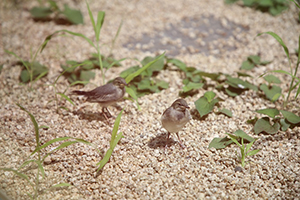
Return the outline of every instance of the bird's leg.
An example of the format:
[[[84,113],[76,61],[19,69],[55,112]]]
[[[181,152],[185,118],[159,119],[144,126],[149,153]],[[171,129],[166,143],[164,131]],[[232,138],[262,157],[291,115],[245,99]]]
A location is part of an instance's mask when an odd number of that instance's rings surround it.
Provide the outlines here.
[[[111,118],[112,116],[107,108],[108,107],[103,107],[102,110],[102,112],[106,113],[108,118]]]
[[[176,134],[178,138],[179,142],[180,145],[183,150],[185,147],[182,143],[178,134],[178,131]]]
[[[106,107],[102,107],[102,113],[104,116],[108,124],[110,124],[108,118],[106,114],[108,114],[105,112],[105,108],[107,111],[107,108]],[[109,115],[110,113],[108,111]],[[111,116],[112,115],[110,115],[110,116]]]

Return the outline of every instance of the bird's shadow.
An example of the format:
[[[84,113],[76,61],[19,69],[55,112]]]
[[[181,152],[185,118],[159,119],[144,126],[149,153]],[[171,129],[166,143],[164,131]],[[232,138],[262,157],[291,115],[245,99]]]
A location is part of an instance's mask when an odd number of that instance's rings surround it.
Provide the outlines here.
[[[75,110],[75,111],[71,112],[75,115],[79,116],[79,119],[82,120],[88,120],[90,122],[94,120],[99,121],[106,121],[106,120],[102,112],[93,112],[89,111]]]
[[[159,148],[163,148],[168,146],[169,147],[177,143],[178,142],[174,141],[172,137],[168,138],[167,137],[168,134],[166,133],[162,133],[164,134],[159,134],[155,137],[151,139],[148,143],[148,145],[149,147],[154,149]]]

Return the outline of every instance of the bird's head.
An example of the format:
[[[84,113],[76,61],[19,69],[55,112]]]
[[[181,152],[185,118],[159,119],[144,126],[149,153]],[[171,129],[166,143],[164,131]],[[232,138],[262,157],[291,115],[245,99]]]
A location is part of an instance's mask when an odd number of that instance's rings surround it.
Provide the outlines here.
[[[125,80],[124,78],[118,77],[113,80],[113,84],[118,87],[123,89],[125,87],[123,86],[128,86],[128,85]]]
[[[185,111],[185,110],[190,108],[187,103],[184,99],[177,99],[172,105],[173,108],[179,111]]]

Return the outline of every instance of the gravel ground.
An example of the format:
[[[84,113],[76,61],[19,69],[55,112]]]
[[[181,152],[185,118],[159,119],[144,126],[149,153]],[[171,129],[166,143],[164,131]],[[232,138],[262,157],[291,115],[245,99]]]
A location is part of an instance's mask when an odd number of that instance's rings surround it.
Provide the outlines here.
[[[97,174],[95,164],[102,158],[95,150],[81,144],[72,145],[51,155],[45,162],[45,179],[41,181],[41,191],[55,184],[63,182],[71,183],[74,187],[46,191],[39,199],[300,199],[300,136],[299,127],[272,135],[260,135],[253,148],[263,149],[257,154],[249,158],[249,162],[241,172],[235,172],[235,168],[240,165],[236,155],[237,148],[233,145],[223,150],[208,149],[209,142],[215,137],[224,137],[226,132],[231,133],[239,129],[253,135],[253,126],[246,123],[249,118],[260,117],[254,110],[275,106],[256,92],[248,91],[233,99],[216,90],[214,84],[185,99],[192,108],[193,118],[180,133],[181,139],[187,148],[181,149],[177,142],[177,138],[173,135],[172,145],[168,148],[163,148],[165,132],[160,123],[160,117],[164,110],[177,98],[182,86],[181,75],[176,71],[164,70],[157,77],[170,83],[170,87],[162,92],[145,96],[139,99],[141,109],[137,110],[136,104],[126,99],[110,109],[111,113],[115,116],[125,107],[120,126],[124,137],[116,147],[112,157],[101,173]],[[276,17],[238,5],[226,6],[221,0],[209,1],[185,0],[165,1],[143,0],[123,1],[113,0],[109,1],[90,1],[91,10],[95,13],[101,10],[106,12],[105,22],[101,33],[101,41],[103,54],[108,56],[110,43],[118,28],[119,24],[123,20],[121,32],[112,53],[118,59],[125,57],[142,59],[146,56],[153,56],[166,50],[166,55],[182,60],[188,65],[207,72],[221,72],[234,75],[248,55],[260,54],[263,60],[274,60],[271,64],[253,69],[250,73],[256,77],[269,70],[280,69],[288,70],[288,61],[281,46],[270,36],[255,37],[259,32],[273,31],[280,35],[291,51],[297,48],[300,27],[297,21],[298,12],[295,7]],[[85,18],[85,24],[76,26],[61,25],[54,22],[34,22],[30,16],[29,9],[37,5],[37,1],[11,1],[5,0],[0,2],[1,8],[1,36],[0,63],[4,64],[0,77],[0,167],[12,168],[16,169],[34,149],[35,145],[34,129],[28,115],[14,104],[18,102],[35,116],[39,125],[48,125],[49,129],[40,131],[41,143],[59,137],[69,136],[80,138],[94,143],[103,151],[108,150],[112,127],[99,116],[100,108],[92,104],[87,104],[82,110],[79,99],[74,99],[76,107],[62,100],[61,104],[71,110],[57,113],[55,102],[48,103],[54,96],[54,88],[46,85],[52,84],[60,72],[60,64],[64,64],[66,60],[84,60],[94,51],[90,45],[80,38],[68,37],[55,37],[36,59],[50,68],[49,74],[34,85],[32,91],[19,82],[20,67],[13,65],[18,60],[4,52],[4,48],[13,51],[25,60],[29,60],[31,55],[49,34],[57,30],[66,29],[84,34],[89,38],[93,38],[93,30],[84,1],[63,1],[59,4],[67,3],[72,7],[81,9]],[[213,90],[226,101],[220,103],[220,107],[229,109],[234,113],[232,118],[212,113],[203,119],[195,114],[194,102],[208,90]],[[0,176],[0,188],[10,199],[28,199],[26,192],[33,193],[31,186],[11,173],[1,171]],[[126,59],[121,67],[110,69],[106,74],[107,80],[116,77],[122,70],[139,63],[132,59]],[[287,94],[288,85],[291,79],[287,76],[281,76],[283,92]],[[299,115],[299,100],[291,102],[289,109]],[[62,78],[57,85],[57,91],[63,91],[69,83]],[[96,78],[91,82],[101,86],[101,73],[97,69]],[[257,85],[262,82],[262,78],[253,78],[252,82]],[[84,89],[91,89],[95,86],[89,83]],[[283,104],[281,100],[274,104],[278,108]],[[35,171],[25,171],[31,178]],[[293,63],[295,67],[296,56],[292,55]],[[55,145],[45,149],[49,151]]]

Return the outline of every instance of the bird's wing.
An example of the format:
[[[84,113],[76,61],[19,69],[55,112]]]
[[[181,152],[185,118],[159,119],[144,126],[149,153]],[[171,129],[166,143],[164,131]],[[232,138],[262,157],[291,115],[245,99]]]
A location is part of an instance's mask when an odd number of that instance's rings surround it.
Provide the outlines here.
[[[115,100],[116,91],[116,87],[112,84],[108,84],[101,86],[87,93],[89,94],[85,96],[89,97],[87,99],[87,100],[92,102],[96,101],[95,102],[101,103],[103,102],[111,101]]]

